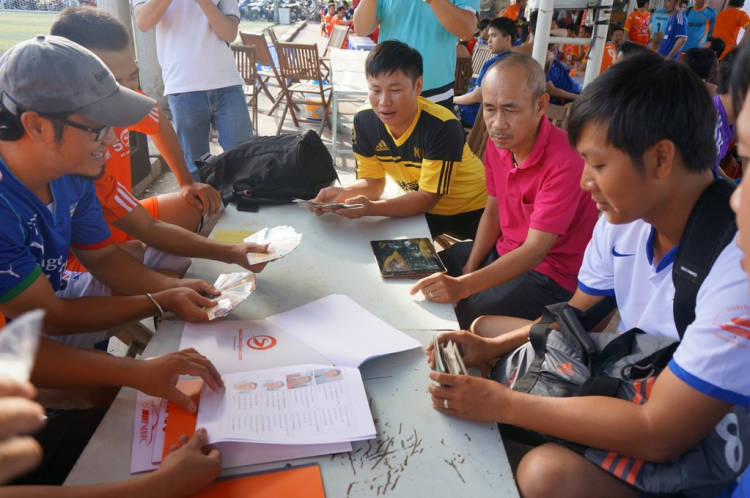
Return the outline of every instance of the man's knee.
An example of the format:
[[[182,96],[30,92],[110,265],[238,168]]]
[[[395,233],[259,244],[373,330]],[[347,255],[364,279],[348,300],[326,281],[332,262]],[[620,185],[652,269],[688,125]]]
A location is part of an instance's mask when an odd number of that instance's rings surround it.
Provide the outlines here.
[[[570,451],[556,444],[550,443],[534,449],[527,453],[521,461],[516,475],[516,479],[521,496],[525,498],[560,496],[566,496],[563,485],[564,481],[570,478],[567,462]]]

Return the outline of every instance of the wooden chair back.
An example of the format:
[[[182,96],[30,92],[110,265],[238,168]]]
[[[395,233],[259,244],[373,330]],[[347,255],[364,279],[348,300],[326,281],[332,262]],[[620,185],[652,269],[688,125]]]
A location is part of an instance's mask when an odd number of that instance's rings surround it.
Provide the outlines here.
[[[320,70],[320,63],[316,44],[307,44],[279,43],[276,47],[279,60],[279,67],[282,79],[298,82],[308,80],[314,80],[321,81],[323,80]]]
[[[332,32],[325,49],[324,56],[328,56],[329,53],[332,48],[341,49],[344,45],[348,37],[349,31],[349,27],[342,25],[335,25]]]
[[[473,72],[472,65],[472,61],[470,57],[457,57],[457,61],[456,65],[454,91],[456,95],[462,95],[467,91],[470,78],[472,77]]]
[[[475,122],[467,137],[467,143],[471,151],[481,160],[483,160],[488,140],[488,133],[481,109],[477,115]]]
[[[487,62],[493,55],[489,48],[482,46],[476,45],[474,51],[472,58],[472,70],[475,77],[479,74],[485,62]]]
[[[255,61],[263,66],[276,67],[268,45],[264,35],[244,32],[240,32],[241,41],[243,45],[255,47]]]
[[[276,46],[279,42],[279,41],[272,26],[267,29],[269,36],[271,39],[273,45]]]
[[[546,115],[553,125],[558,127],[564,130],[567,130],[568,119],[570,112],[572,104],[567,104],[563,106],[553,104],[549,104],[547,108]]]
[[[258,109],[258,77],[255,56],[255,47],[244,45],[234,44],[230,46],[236,63],[237,69],[244,81],[243,89],[245,96],[250,97],[250,100],[247,105],[252,108],[252,121],[256,134],[258,125],[257,113]]]

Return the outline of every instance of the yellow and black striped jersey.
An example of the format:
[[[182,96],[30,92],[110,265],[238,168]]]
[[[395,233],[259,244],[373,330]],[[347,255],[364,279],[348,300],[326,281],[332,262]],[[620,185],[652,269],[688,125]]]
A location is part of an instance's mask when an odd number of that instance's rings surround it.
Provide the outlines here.
[[[378,117],[369,104],[359,109],[354,117],[353,148],[357,164],[357,178],[383,179],[387,173],[406,192],[419,190],[443,195],[440,200],[429,212],[438,215],[451,215],[481,209],[486,204],[486,190],[484,168],[481,162],[467,147],[462,125],[449,110],[422,97],[418,97],[418,111],[410,127],[399,139],[395,139],[388,128]]]

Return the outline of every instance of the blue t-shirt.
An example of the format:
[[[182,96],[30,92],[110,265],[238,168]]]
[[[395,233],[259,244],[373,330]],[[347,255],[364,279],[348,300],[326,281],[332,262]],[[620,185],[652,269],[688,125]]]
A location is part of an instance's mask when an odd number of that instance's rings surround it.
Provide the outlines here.
[[[652,36],[657,32],[665,32],[666,28],[668,22],[670,17],[668,13],[663,8],[656,11],[651,15],[651,19],[649,24],[650,28],[651,36]]]
[[[479,102],[467,105],[459,105],[461,112],[461,119],[471,126],[473,126],[480,107]],[[470,89],[467,93],[471,93],[476,88],[481,86],[484,76],[491,66],[506,55],[510,53],[509,51],[504,51],[494,56],[484,63],[477,78],[475,86]]]
[[[93,182],[80,177],[66,175],[50,183],[53,202],[49,207],[16,178],[0,158],[0,171],[3,177],[0,183],[0,302],[7,302],[21,294],[43,273],[49,280],[54,291],[59,290],[62,275],[66,265],[70,246],[85,249],[98,249],[111,243],[109,228],[103,218],[101,207],[97,199]]]
[[[423,58],[424,78],[423,96],[445,93],[445,100],[453,95],[453,84],[455,77],[457,37],[444,28],[428,4],[420,0],[378,0],[377,5],[377,16],[380,22],[379,41],[396,40],[403,42],[420,52]],[[467,9],[476,14],[479,10],[479,0],[450,0],[451,3],[463,9]]]
[[[566,91],[570,93],[580,94],[581,90],[581,86],[572,79],[563,65],[558,59],[554,59],[550,68],[546,76],[546,81],[551,81],[556,88]]]
[[[703,10],[698,10],[693,7],[688,8],[685,12],[688,24],[687,33],[687,41],[681,51],[686,51],[692,48],[701,47],[705,41],[707,37],[712,35],[714,29],[717,12],[714,8],[707,6]]]
[[[683,37],[687,37],[687,21],[684,13],[679,10],[677,10],[675,14],[670,17],[667,25],[664,38],[658,49],[659,54],[666,57],[672,50],[678,38]],[[674,59],[678,59],[680,52],[678,51],[673,57]]]

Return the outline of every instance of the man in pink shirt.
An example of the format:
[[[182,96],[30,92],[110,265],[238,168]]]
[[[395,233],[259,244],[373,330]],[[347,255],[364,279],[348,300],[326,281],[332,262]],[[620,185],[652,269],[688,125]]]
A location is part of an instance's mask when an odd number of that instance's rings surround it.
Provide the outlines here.
[[[597,208],[579,186],[583,165],[581,157],[569,144],[566,132],[553,126],[545,116],[550,96],[545,93],[545,76],[540,66],[531,58],[522,54],[511,54],[501,60],[488,72],[482,88],[484,117],[490,138],[485,155],[485,167],[488,198],[475,241],[456,244],[439,255],[448,269],[448,274],[434,274],[419,281],[412,287],[412,294],[421,291],[428,300],[457,303],[456,312],[461,328],[467,329],[476,318],[483,315],[502,315],[536,320],[545,306],[570,299],[577,285],[577,276],[586,247],[597,219]]]

